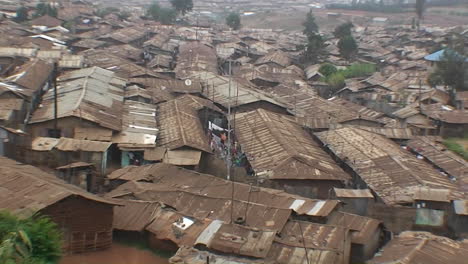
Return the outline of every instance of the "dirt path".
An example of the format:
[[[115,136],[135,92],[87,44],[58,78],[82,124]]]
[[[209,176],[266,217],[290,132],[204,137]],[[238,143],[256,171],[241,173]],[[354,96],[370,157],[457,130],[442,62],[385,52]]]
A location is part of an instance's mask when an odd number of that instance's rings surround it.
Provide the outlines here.
[[[60,264],[169,264],[168,260],[160,257],[147,250],[143,250],[131,247],[116,243],[114,243],[111,249],[104,251],[100,251],[89,253],[75,255],[63,257],[59,263]]]

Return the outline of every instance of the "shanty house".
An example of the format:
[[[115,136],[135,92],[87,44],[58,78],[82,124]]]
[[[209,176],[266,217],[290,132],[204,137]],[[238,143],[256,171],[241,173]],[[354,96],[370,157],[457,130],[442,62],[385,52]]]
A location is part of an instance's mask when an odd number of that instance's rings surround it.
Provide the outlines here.
[[[57,96],[56,101],[53,89],[49,90],[43,97],[42,106],[34,112],[29,123],[29,130],[33,138],[38,136],[47,137],[64,137],[75,138],[75,129],[81,127],[102,130],[102,133],[110,133],[122,130],[121,119],[123,104],[124,89],[126,81],[115,76],[113,72],[97,67],[92,67],[69,72],[63,75],[58,79]],[[87,138],[92,141],[95,138]],[[55,128],[55,121],[58,126]]]
[[[436,201],[440,199],[436,193],[444,193],[444,203],[460,196],[460,188],[446,176],[440,173],[429,164],[417,158],[411,153],[383,136],[355,128],[348,127],[316,133],[318,137],[333,154],[342,162],[342,166],[353,175],[355,188],[369,188],[376,199],[376,203],[382,203],[389,207],[401,208],[404,212],[404,207],[416,207],[418,201]],[[424,213],[428,216],[434,216],[433,221],[439,227],[446,227],[446,220],[434,220],[439,219],[446,219],[448,211],[439,211],[440,208],[427,208],[431,210]],[[417,208],[413,209],[416,214],[413,218],[402,218],[397,221],[401,222],[405,219],[409,221],[406,226],[421,228],[429,228],[433,231],[433,225],[428,226],[423,222],[417,220]],[[380,220],[390,227],[395,219],[390,215]],[[423,196],[424,198],[418,196],[421,189],[430,189],[432,194]]]
[[[252,168],[255,173],[254,178],[260,183],[265,182],[269,186],[286,190],[287,192],[299,194],[306,197],[329,198],[334,187],[343,187],[347,181],[351,179],[314,140],[310,135],[289,117],[264,110],[257,110],[236,115],[235,127],[236,137]]]
[[[78,162],[85,162],[96,167],[96,174],[86,174],[86,178],[81,178],[79,174],[74,176],[75,178],[69,181],[87,190],[98,191],[103,182],[103,176],[106,175],[108,168],[108,161],[109,149],[112,143],[111,142],[87,140],[83,139],[65,138],[35,137],[32,142],[29,150],[25,151],[22,157],[28,164],[32,164],[46,166],[50,168],[54,168],[65,166]]]
[[[2,106],[0,106],[0,114],[5,111],[8,111],[8,115],[4,117],[0,117],[2,119],[13,121],[15,123],[26,123],[25,119],[29,118],[29,114],[36,109],[43,93],[44,93],[49,89],[53,71],[53,65],[38,59],[35,59],[22,65],[0,83],[0,98]],[[3,109],[7,106],[3,104],[8,104],[9,109]]]
[[[63,233],[63,249],[66,254],[73,254],[105,249],[109,248],[112,243],[113,206],[117,204],[86,192],[74,186],[67,184],[53,176],[35,167],[19,163],[9,159],[0,157],[0,169],[2,173],[0,180],[0,208],[10,211],[15,215],[26,216],[37,213],[50,217],[58,226]]]

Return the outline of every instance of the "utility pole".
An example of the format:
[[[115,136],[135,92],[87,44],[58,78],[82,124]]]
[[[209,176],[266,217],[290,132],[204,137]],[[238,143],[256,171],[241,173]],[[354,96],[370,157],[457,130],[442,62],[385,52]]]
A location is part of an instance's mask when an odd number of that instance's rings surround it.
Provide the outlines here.
[[[54,92],[54,136],[55,138],[59,138],[60,136],[58,132],[58,109],[57,90],[57,86],[58,64],[59,63],[55,62],[53,68],[53,86]]]
[[[228,140],[227,159],[226,161],[227,165],[227,180],[230,180],[231,159],[231,78],[231,60],[229,60],[229,79],[228,98],[228,115],[227,142]]]

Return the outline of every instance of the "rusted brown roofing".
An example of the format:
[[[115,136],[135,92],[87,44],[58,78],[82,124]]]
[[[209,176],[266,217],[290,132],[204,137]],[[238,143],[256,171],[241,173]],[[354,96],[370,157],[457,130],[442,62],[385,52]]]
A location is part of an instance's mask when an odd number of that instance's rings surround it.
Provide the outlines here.
[[[323,143],[342,160],[347,163],[386,204],[391,205],[410,202],[414,201],[413,194],[415,189],[424,186],[436,189],[448,189],[458,193],[458,187],[447,177],[441,174],[433,168],[430,164],[418,159],[413,155],[400,147],[389,139],[377,134],[355,128],[346,127],[315,134]]]
[[[369,189],[348,189],[334,188],[334,191],[337,198],[368,198],[373,199],[374,197]]]
[[[109,179],[114,180],[154,182],[160,186],[164,186],[168,190],[179,190],[201,195],[207,195],[214,198],[229,199],[234,193],[234,198],[239,201],[250,202],[285,209],[291,209],[299,215],[305,215],[322,217],[328,215],[335,210],[339,202],[336,200],[319,200],[306,198],[290,194],[280,190],[256,187],[242,183],[229,181],[207,174],[203,174],[168,164],[158,163],[144,166],[129,166],[115,171],[108,175]]]
[[[291,60],[287,54],[286,53],[279,50],[275,50],[277,51],[273,51],[258,59],[255,64],[258,65],[264,64],[271,63],[277,64],[278,66],[285,67],[289,66],[291,64]]]
[[[113,72],[97,67],[92,67],[69,72],[58,78],[58,118],[69,117],[76,117],[96,123],[103,127],[118,131],[122,129],[120,120],[122,115],[124,88],[126,81],[115,76]],[[54,117],[54,93],[52,88],[43,96],[42,107],[37,109],[33,114],[30,123],[37,123],[52,120]]]
[[[131,200],[113,199],[117,202],[123,206],[114,207],[114,216],[113,227],[116,229],[128,231],[141,231],[145,229],[155,218],[161,209],[161,204],[157,202],[140,201],[136,200]]]
[[[184,79],[189,76],[194,72],[202,71],[206,71],[214,73],[218,73],[217,58],[216,51],[212,47],[207,45],[200,42],[188,42],[184,44],[179,46],[179,51],[177,59],[177,64],[175,70],[177,77]]]
[[[129,83],[137,84],[144,87],[147,92],[151,97],[152,103],[156,104],[174,99],[176,96],[172,94],[170,90],[165,86],[161,86],[160,83],[161,84],[163,80],[162,79],[152,78],[130,78]]]
[[[34,26],[41,26],[54,27],[59,26],[61,25],[63,21],[56,18],[48,15],[44,15],[44,16],[39,17],[29,21],[30,24]]]
[[[23,65],[7,78],[7,80],[23,88],[18,92],[28,97],[30,97],[35,93],[39,91],[45,84],[48,80],[53,70],[53,65],[38,59],[35,59]]]
[[[180,213],[201,219],[208,218],[215,220],[219,220],[231,222],[231,212],[233,219],[241,218],[245,219],[246,225],[260,228],[276,230],[281,230],[291,214],[291,209],[282,209],[236,200],[217,198],[211,197],[207,195],[195,194],[180,190],[169,190],[154,183],[138,182],[127,182],[109,193],[106,196],[110,198],[124,198],[128,197],[146,201],[157,201],[168,205],[176,209]]]
[[[445,123],[456,124],[468,124],[468,110],[453,110],[451,107],[440,104],[433,104],[429,105],[423,105],[421,111],[422,113],[430,118],[435,120],[439,120]]]
[[[468,241],[455,241],[445,237],[437,236],[427,232],[418,232],[406,231],[390,241],[382,250],[380,254],[377,255],[366,263],[373,264],[385,264],[389,263],[408,264],[418,263],[431,264],[465,264],[468,257]]]
[[[202,93],[202,88],[200,83],[196,80],[185,81],[172,79],[157,79],[151,83],[151,87],[157,88],[163,90],[167,90],[168,92],[175,93],[188,93],[192,94]]]
[[[412,130],[409,128],[400,128],[386,127],[382,128],[378,127],[362,126],[356,126],[360,129],[368,131],[374,133],[379,134],[391,139],[410,139],[414,137]]]
[[[104,38],[110,38],[119,42],[127,44],[133,41],[140,39],[144,37],[147,31],[143,28],[137,27],[128,27],[114,31],[108,35],[101,37]]]
[[[268,254],[271,246],[275,238],[276,231],[270,230],[259,230],[258,228],[232,224],[227,224],[217,220],[213,220],[199,236],[194,244],[199,245],[203,245],[212,250],[229,254],[234,254],[244,256],[260,258],[265,258]]]
[[[211,149],[208,142],[208,137],[204,130],[196,109],[190,106],[185,105],[175,99],[173,100],[159,104],[157,110],[156,109],[157,115],[156,116],[158,121],[160,132],[157,143],[160,146],[166,147],[172,150],[184,147],[188,147],[211,153]]]
[[[271,112],[261,109],[236,115],[236,136],[244,151],[249,158],[250,163],[258,176],[263,175],[271,179],[298,179],[321,180],[338,180],[342,181],[350,179],[350,176],[345,173],[317,143],[313,140],[311,136],[289,117]]]
[[[333,212],[328,218],[327,224],[339,226],[350,229],[352,231],[351,239],[352,243],[357,244],[367,244],[371,238],[376,232],[380,232],[379,227],[381,223],[380,221],[372,218],[341,212]]]
[[[37,212],[68,197],[75,196],[79,196],[97,202],[111,204],[116,204],[107,200],[86,192],[77,187],[65,183],[54,176],[43,171],[38,168],[20,163],[0,156],[0,169],[2,172],[2,177],[0,177],[0,208],[11,211],[15,214],[26,216]]]
[[[118,77],[129,79],[127,78],[147,77],[148,79],[153,78],[160,78],[165,79],[166,77],[151,70],[136,64],[126,59],[109,53],[103,50],[98,50],[90,49],[83,52],[87,65],[96,66],[115,72]]]
[[[218,107],[211,101],[197,96],[187,94],[176,98],[175,101],[176,101],[181,104],[187,106],[189,106],[197,110],[201,110],[205,107],[223,114],[223,111]]]
[[[72,47],[84,48],[89,49],[97,48],[102,46],[106,44],[104,41],[100,41],[95,39],[83,39],[73,44],[72,43]]]
[[[444,145],[434,137],[418,137],[411,140],[407,143],[410,148],[426,158],[431,162],[438,167],[442,169],[449,174],[455,177],[460,181],[468,185],[468,179],[464,179],[468,174],[468,162],[463,159],[456,154],[446,149]]]
[[[252,84],[248,84],[248,81],[244,79],[229,79],[228,77],[215,74],[211,72],[199,72],[191,76],[191,79],[198,80],[204,85],[203,95],[214,102],[219,104],[226,108],[227,108],[230,102],[232,107],[237,107],[239,106],[257,102],[267,102],[281,107],[287,110],[288,105],[262,92],[255,89]],[[229,99],[231,95],[231,100]]]
[[[116,56],[135,61],[137,61],[141,60],[142,50],[134,47],[128,44],[123,44],[125,45],[113,45],[109,47],[102,49],[105,51]]]
[[[95,165],[93,163],[79,162],[74,162],[63,166],[57,167],[56,170],[63,170],[76,168],[91,167]]]

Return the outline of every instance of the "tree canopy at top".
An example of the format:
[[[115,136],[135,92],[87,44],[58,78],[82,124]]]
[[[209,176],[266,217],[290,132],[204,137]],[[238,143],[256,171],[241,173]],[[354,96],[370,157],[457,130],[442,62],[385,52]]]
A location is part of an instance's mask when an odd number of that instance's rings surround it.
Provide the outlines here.
[[[183,14],[181,15],[185,15],[185,14],[193,9],[193,1],[191,0],[171,0],[170,2],[177,12]]]
[[[238,13],[232,12],[226,17],[226,24],[234,30],[238,30],[241,26],[241,21],[240,16]]]
[[[304,28],[303,33],[308,37],[309,37],[317,33],[318,33],[318,26],[315,21],[315,18],[312,12],[312,9],[310,9],[306,16],[306,20],[303,23]]]

